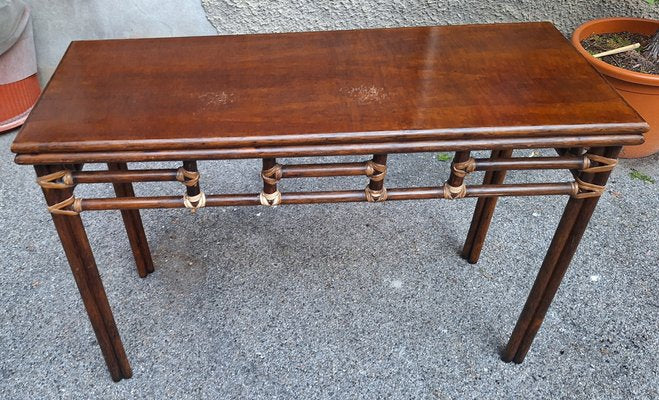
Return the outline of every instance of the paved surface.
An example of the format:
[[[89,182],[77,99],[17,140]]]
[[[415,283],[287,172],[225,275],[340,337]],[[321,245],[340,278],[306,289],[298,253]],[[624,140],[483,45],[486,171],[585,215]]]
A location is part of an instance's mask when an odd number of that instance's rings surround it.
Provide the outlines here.
[[[522,365],[504,364],[497,355],[511,331],[551,237],[565,199],[552,197],[502,199],[479,265],[469,265],[458,257],[475,201],[391,202],[379,205],[362,204],[206,209],[194,215],[184,210],[142,212],[157,271],[146,279],[138,279],[118,212],[87,213],[83,216],[134,371],[134,379],[112,384],[30,167],[14,166],[9,149],[14,133],[0,136],[0,208],[2,212],[0,258],[0,399],[54,398],[221,398],[342,399],[419,398],[423,399],[516,398],[650,399],[659,397],[658,269],[659,185],[630,178],[631,167],[659,180],[658,157],[622,162],[612,180],[527,360]],[[205,189],[218,192],[259,190],[258,161],[201,163]],[[445,179],[449,165],[430,154],[391,157],[389,181],[390,186],[437,184]],[[363,179],[285,180],[284,191],[305,187],[362,187]],[[140,186],[137,194],[181,192],[180,185],[171,183]],[[111,193],[107,186],[80,188],[83,195],[103,196]],[[567,178],[559,172],[538,173],[538,179],[559,180]]]

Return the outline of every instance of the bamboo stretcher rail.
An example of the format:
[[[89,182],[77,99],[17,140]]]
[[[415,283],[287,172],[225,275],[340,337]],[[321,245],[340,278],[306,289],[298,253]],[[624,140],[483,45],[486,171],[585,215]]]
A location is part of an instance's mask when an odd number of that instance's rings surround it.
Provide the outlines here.
[[[144,170],[132,170],[110,171],[72,171],[71,173],[73,180],[76,184],[89,183],[125,183],[144,182],[167,181],[176,181],[178,169],[146,169]]]
[[[264,188],[259,195],[259,205],[276,206],[280,204],[294,204],[359,201],[378,202],[388,200],[388,189],[383,185],[387,170],[387,154],[375,154],[371,160],[352,163],[298,164],[286,166],[279,165],[275,158],[264,158],[261,174]],[[449,178],[441,187],[442,193],[438,193],[436,188],[422,188],[392,189],[392,200],[431,198],[453,199],[467,197],[528,196],[550,194],[568,194],[577,198],[597,197],[603,193],[605,187],[584,181],[577,176],[574,182],[553,184],[487,185],[466,186],[464,178],[471,172],[481,169],[488,173],[503,172],[509,169],[529,169],[568,168],[572,172],[588,173],[607,172],[615,167],[618,160],[596,154],[534,158],[511,158],[512,151],[507,150],[503,158],[473,159],[468,151],[456,151]],[[183,197],[183,206],[193,211],[206,206],[207,197],[199,185],[200,176],[195,160],[185,160],[182,167],[175,169],[129,170],[109,162],[109,170],[84,172],[79,169],[64,169],[40,176],[36,182],[45,189],[72,189],[79,183],[91,183],[112,182],[115,186],[139,181],[168,180],[181,182],[187,189]],[[84,210],[83,200],[88,209],[117,209],[127,210],[143,208],[161,208],[178,207],[176,198],[168,196],[137,198],[133,194],[126,192],[122,199],[84,199],[73,196],[50,206],[49,210],[54,214],[75,215]],[[370,180],[364,191],[337,191],[288,193],[282,202],[282,194],[277,188],[277,183],[285,176],[284,169],[288,177],[309,177],[365,174]],[[256,205],[249,195],[209,195],[209,206],[236,205]]]
[[[589,165],[586,157],[534,157],[532,158],[513,158],[483,159],[475,159],[475,170],[480,171],[515,170],[550,169],[562,169],[579,170],[585,168]]]
[[[352,163],[328,163],[306,164],[282,164],[282,178],[324,177],[337,176],[354,176],[365,175],[367,172],[367,162],[354,162]]]
[[[167,181],[178,181],[177,177],[178,169],[147,169],[143,170],[103,171],[71,171],[72,180],[76,184],[109,183],[129,183],[144,182]],[[304,164],[297,164],[281,165],[282,178],[324,177],[335,176],[353,176],[366,175],[368,170],[367,162],[342,163]]]
[[[575,192],[574,182],[560,182],[558,183],[546,183],[467,186],[466,197],[519,196],[558,195],[571,195]],[[184,208],[182,196],[160,196],[155,197],[90,198],[86,199],[79,199],[81,211],[119,210],[136,209],[171,208]],[[281,194],[281,204],[305,204],[351,202],[367,201],[364,190],[347,190],[345,191],[294,192]],[[416,188],[393,188],[387,189],[387,200],[444,199],[444,187],[418,187]],[[233,206],[253,206],[261,204],[258,193],[252,194],[222,194],[206,195],[206,207]]]
[[[573,155],[577,156],[584,153],[584,148],[555,148],[556,153],[560,156],[568,156]],[[578,178],[580,173],[579,170],[575,169],[570,169],[569,171],[573,177],[574,179]]]
[[[547,169],[559,169],[580,170],[587,166],[586,157],[564,157],[509,158],[491,159],[475,159],[475,170],[480,171]],[[76,184],[109,183],[127,183],[169,181],[177,181],[178,169],[146,169],[142,170],[100,171],[71,171],[72,180]],[[343,163],[295,164],[281,165],[281,178],[289,178],[321,177],[340,176],[355,176],[366,175],[368,170],[367,161],[363,162]]]

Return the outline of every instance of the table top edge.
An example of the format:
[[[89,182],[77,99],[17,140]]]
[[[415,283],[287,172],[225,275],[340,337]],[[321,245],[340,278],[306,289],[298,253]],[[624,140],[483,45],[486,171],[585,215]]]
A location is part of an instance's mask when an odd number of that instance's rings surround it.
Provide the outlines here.
[[[188,139],[148,139],[75,142],[14,142],[11,147],[11,151],[16,154],[32,154],[70,152],[106,152],[131,150],[164,151],[186,149],[204,150],[247,147],[290,146],[305,145],[342,144],[370,144],[383,142],[400,143],[411,141],[432,140],[438,141],[460,139],[466,140],[485,139],[492,136],[514,138],[526,137],[530,138],[548,136],[563,136],[567,137],[601,135],[638,135],[648,131],[650,127],[646,122],[628,122],[622,123],[540,126],[477,127],[469,128],[437,129],[358,132],[344,132],[257,136],[213,137],[203,137]]]

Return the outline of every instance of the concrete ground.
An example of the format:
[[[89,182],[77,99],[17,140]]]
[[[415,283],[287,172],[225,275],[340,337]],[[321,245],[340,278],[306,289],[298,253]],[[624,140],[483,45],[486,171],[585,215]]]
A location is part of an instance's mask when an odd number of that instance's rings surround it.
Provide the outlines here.
[[[508,198],[501,200],[479,265],[469,265],[457,255],[467,231],[475,200],[400,202],[311,206],[256,207],[203,209],[195,215],[185,210],[154,210],[142,212],[157,271],[144,280],[137,276],[118,212],[85,213],[84,219],[135,377],[115,384],[110,379],[31,168],[14,164],[8,148],[16,132],[0,136],[0,243],[0,399],[93,398],[379,399],[384,398],[446,399],[489,398],[651,399],[659,397],[659,255],[659,185],[630,177],[633,170],[659,180],[659,157],[622,161],[616,171],[526,361],[520,365],[501,363],[498,353],[510,334],[556,225],[565,197]],[[258,161],[201,163],[202,185],[209,192],[258,191]],[[448,174],[448,163],[437,160],[433,154],[391,156],[388,186],[440,184]],[[286,180],[281,189],[363,187],[364,178],[327,179],[323,180]],[[179,183],[138,186],[138,195],[181,193]],[[110,196],[108,185],[79,188],[82,196]],[[568,178],[556,171],[537,173],[532,179],[555,181]],[[522,175],[514,172],[509,180],[521,182]]]

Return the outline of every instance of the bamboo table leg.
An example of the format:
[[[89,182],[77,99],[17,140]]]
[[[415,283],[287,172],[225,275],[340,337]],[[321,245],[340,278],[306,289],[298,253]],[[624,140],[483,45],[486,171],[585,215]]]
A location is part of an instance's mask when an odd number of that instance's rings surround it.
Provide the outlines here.
[[[555,295],[586,228],[598,201],[600,196],[587,198],[570,198],[567,204],[544,260],[524,307],[502,356],[503,360],[509,362],[522,363]],[[580,179],[597,185],[604,186],[610,174],[610,170],[593,174],[581,174]],[[592,149],[590,153],[604,156],[610,158],[617,158],[620,147]]]
[[[155,271],[150,251],[144,230],[139,210],[122,210],[121,214],[135,260],[138,273],[140,277],[144,278],[150,273]],[[115,193],[117,197],[136,197],[131,183],[113,183]],[[108,169],[111,171],[124,171],[128,170],[126,163],[108,163]]]
[[[79,215],[66,215],[53,213],[52,217],[84,304],[110,373],[114,381],[132,377],[132,372],[121,341],[106,295],[81,219]],[[43,190],[48,206],[54,205],[72,196],[72,189],[50,189],[44,188]],[[35,169],[39,177],[63,169],[57,166],[44,166],[36,165]]]
[[[466,240],[461,255],[464,258],[470,263],[474,264],[478,261],[494,212],[498,197],[483,197],[478,199]],[[502,184],[507,171],[486,171],[483,184]],[[490,159],[511,157],[512,150],[492,150]]]

